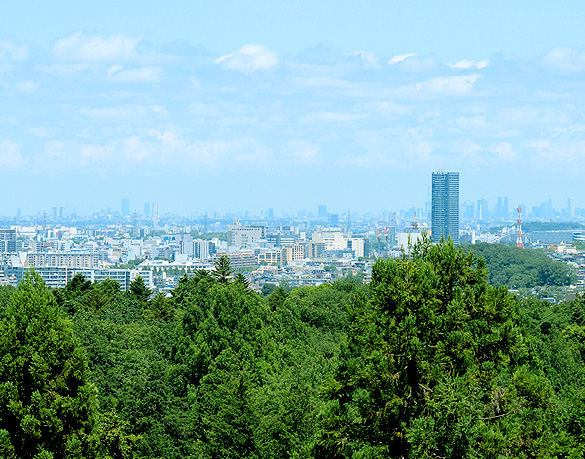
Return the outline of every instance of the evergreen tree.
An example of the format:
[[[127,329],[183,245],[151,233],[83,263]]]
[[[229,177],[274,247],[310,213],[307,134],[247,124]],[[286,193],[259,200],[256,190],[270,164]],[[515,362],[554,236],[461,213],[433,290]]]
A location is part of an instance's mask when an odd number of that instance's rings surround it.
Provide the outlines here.
[[[152,294],[152,290],[147,287],[145,282],[141,275],[130,282],[129,289],[129,294],[133,297],[142,302],[147,302]]]
[[[71,458],[92,457],[90,439],[97,411],[96,390],[89,380],[86,357],[72,331],[72,324],[62,316],[53,296],[36,273],[32,273],[26,277],[12,297],[0,327],[0,452],[3,457],[34,458]]]
[[[234,282],[242,285],[246,288],[250,287],[249,286],[249,282],[245,275],[241,273],[237,273],[234,279]]]
[[[229,278],[233,274],[234,270],[231,267],[229,258],[225,254],[215,261],[215,269],[211,274],[216,278],[218,282],[223,283],[227,283]]]
[[[406,458],[517,457],[552,457],[570,453],[571,445],[564,436],[550,383],[544,375],[533,373],[519,363],[524,341],[514,322],[515,299],[503,288],[489,287],[484,261],[455,247],[451,241],[432,245],[425,240],[413,248],[412,255],[398,260],[377,260],[372,273],[371,298],[356,294],[350,312],[350,343],[335,379],[327,384],[328,404],[322,412],[323,428],[315,448],[315,457],[369,458],[386,457]]]

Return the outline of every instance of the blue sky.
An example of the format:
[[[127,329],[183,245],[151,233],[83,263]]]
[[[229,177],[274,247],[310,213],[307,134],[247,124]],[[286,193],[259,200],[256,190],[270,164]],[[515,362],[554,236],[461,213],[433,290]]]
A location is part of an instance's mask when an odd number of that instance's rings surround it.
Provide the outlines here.
[[[65,1],[59,2],[2,2],[0,12],[0,215],[37,212],[55,206],[76,207],[79,213],[120,206],[121,197],[130,197],[132,210],[142,211],[144,202],[158,201],[161,212],[200,213],[209,210],[316,209],[317,204],[328,204],[330,211],[384,211],[423,206],[428,197],[431,171],[438,169],[461,171],[461,200],[486,198],[493,207],[498,196],[509,196],[511,205],[535,205],[552,197],[555,208],[564,207],[568,196],[574,196],[576,207],[584,207],[585,108],[585,6],[580,2],[347,1],[297,2],[224,1],[110,2]]]

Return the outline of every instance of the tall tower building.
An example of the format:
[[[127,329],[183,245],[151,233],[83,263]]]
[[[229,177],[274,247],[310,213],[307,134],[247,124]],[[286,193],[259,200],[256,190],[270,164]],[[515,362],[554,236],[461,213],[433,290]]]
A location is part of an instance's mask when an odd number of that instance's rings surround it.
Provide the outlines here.
[[[575,218],[575,212],[574,197],[569,197],[567,201],[568,211],[568,217],[572,219]]]
[[[158,207],[158,203],[156,202],[152,204],[152,210],[153,226],[155,230],[158,229],[159,218]]]
[[[432,237],[433,241],[438,242],[443,237],[446,239],[450,237],[457,245],[459,242],[459,172],[451,172],[439,171],[432,173]]]
[[[130,214],[130,202],[128,198],[123,198],[121,201],[121,212],[122,216],[129,216]]]

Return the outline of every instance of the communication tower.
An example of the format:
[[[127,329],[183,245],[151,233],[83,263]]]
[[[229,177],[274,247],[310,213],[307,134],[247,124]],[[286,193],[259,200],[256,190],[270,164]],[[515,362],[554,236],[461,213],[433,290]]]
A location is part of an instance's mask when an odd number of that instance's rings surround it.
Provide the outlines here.
[[[523,248],[522,237],[521,220],[522,222],[521,215],[522,208],[520,205],[517,209],[517,237],[516,246],[519,247]]]

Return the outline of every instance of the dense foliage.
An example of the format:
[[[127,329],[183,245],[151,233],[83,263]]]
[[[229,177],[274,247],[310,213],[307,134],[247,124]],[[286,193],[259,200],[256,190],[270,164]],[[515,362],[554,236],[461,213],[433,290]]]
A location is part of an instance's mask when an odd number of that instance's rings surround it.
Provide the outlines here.
[[[138,277],[126,293],[114,281],[92,283],[77,275],[64,289],[48,290],[35,275],[15,289],[0,286],[0,457],[271,458],[415,458],[584,457],[585,447],[585,299],[553,306],[534,299],[521,300],[488,283],[488,262],[447,242],[432,246],[425,240],[404,258],[376,262],[369,285],[363,285],[359,277],[348,276],[330,285],[293,289],[272,285],[261,294],[250,291],[244,276],[235,276],[224,259],[215,276],[203,271],[182,278],[170,296],[152,293]]]
[[[71,320],[66,319],[58,307],[51,291],[45,287],[41,278],[33,273],[14,291],[2,289],[11,296],[0,324],[0,455],[5,458],[69,458],[124,457],[133,438],[123,435],[118,418],[97,412],[98,404],[95,387],[90,381],[86,355],[73,333]]]
[[[532,222],[523,222],[522,226],[523,230],[527,232],[540,231],[566,231],[576,229],[581,229],[585,226],[582,224],[574,222],[542,222],[534,221]]]
[[[576,282],[576,272],[566,264],[550,259],[543,250],[525,249],[498,244],[476,243],[478,244],[465,246],[465,250],[472,251],[485,260],[489,273],[488,281],[492,285],[504,285],[510,288],[516,288],[542,286],[563,286]]]
[[[377,457],[551,457],[561,454],[573,454],[577,448],[576,441],[567,437],[551,384],[544,373],[534,371],[524,363],[526,351],[522,334],[515,317],[516,300],[505,289],[488,286],[484,261],[457,249],[450,243],[432,246],[424,242],[413,250],[413,256],[395,260],[380,260],[374,265],[371,286],[372,296],[354,301],[349,332],[350,346],[334,379],[327,384],[328,403],[322,414],[323,427],[316,445],[316,457],[372,458]]]

